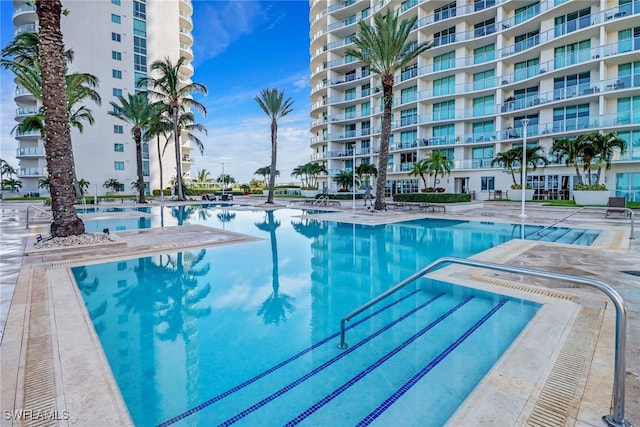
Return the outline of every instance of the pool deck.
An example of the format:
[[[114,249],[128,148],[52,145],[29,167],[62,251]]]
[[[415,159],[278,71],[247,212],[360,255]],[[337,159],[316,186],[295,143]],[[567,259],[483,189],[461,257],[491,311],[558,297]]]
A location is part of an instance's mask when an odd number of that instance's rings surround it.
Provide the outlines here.
[[[240,244],[257,238],[201,226],[168,227],[163,229],[132,230],[114,233],[114,242],[79,249],[39,250],[34,247],[36,234],[46,235],[47,219],[36,217],[29,231],[25,229],[27,203],[0,201],[0,241],[2,245],[0,266],[0,382],[2,418],[0,425],[84,425],[98,426],[131,425],[128,414],[68,267],[223,244]],[[448,425],[482,426],[541,425],[602,426],[601,416],[609,414],[613,381],[614,337],[615,314],[611,303],[595,291],[578,287],[568,282],[455,266],[450,266],[433,274],[438,279],[545,303],[540,311],[513,345],[452,417]],[[625,419],[640,427],[640,229],[640,220],[636,219],[636,239],[629,239],[629,221],[622,218],[604,218],[604,211],[588,210],[563,221],[560,226],[601,229],[602,233],[591,247],[518,240],[514,240],[476,255],[475,259],[590,278],[609,284],[623,297],[628,311],[626,361]],[[350,201],[332,212],[313,214],[322,219],[374,225],[426,217],[465,220],[520,223],[520,203],[480,202],[444,212],[392,211],[371,213],[361,202],[352,210]],[[526,224],[549,225],[570,213],[572,209],[547,207],[529,203]],[[12,422],[5,412],[21,408],[32,411],[24,414],[22,422]],[[264,199],[250,197],[235,201],[264,209]],[[288,202],[278,200],[276,209],[288,206]]]

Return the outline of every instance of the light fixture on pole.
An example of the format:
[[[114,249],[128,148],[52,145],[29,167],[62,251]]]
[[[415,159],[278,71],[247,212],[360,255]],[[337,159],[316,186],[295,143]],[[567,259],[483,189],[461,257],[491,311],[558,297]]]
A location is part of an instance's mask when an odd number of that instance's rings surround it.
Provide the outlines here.
[[[527,152],[527,127],[530,119],[526,118],[522,118],[521,122],[523,126],[523,139],[522,152],[521,175],[521,214],[518,216],[523,220],[527,218],[525,211],[526,187]]]
[[[224,163],[221,163],[222,169],[222,181],[221,179],[222,185],[221,183],[222,189],[222,195],[224,195],[225,187],[224,189],[225,183],[225,178],[224,167]]]
[[[352,152],[352,209],[356,210],[356,180],[355,159],[356,161],[355,152],[355,144],[354,142],[351,146]]]

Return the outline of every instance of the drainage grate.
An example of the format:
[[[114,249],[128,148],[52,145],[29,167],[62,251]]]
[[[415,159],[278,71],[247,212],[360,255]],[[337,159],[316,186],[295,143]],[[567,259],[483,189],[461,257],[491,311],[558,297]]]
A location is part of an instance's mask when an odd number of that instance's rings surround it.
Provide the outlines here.
[[[475,281],[486,283],[519,291],[521,291],[538,295],[546,296],[560,299],[573,301],[576,296],[559,292],[553,290],[526,285],[516,283],[482,275],[470,275],[469,278]]]
[[[535,427],[547,427],[551,425],[559,426],[568,425],[570,419],[575,419],[578,411],[591,359],[595,350],[597,330],[601,316],[601,310],[590,307],[582,307],[553,367],[530,415],[525,425]]]

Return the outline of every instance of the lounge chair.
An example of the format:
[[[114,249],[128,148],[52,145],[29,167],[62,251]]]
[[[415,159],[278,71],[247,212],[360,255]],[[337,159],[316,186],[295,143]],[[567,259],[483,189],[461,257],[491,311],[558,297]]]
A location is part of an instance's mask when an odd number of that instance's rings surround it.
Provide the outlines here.
[[[231,201],[233,200],[233,196],[229,194],[221,194],[220,199],[222,201]]]
[[[630,212],[626,208],[626,199],[623,197],[609,197],[608,204],[607,203],[608,208],[605,213],[605,219],[611,214],[623,214],[626,216],[630,216]]]
[[[216,196],[214,195],[209,194],[206,194],[202,195],[202,200],[211,201],[216,201]]]

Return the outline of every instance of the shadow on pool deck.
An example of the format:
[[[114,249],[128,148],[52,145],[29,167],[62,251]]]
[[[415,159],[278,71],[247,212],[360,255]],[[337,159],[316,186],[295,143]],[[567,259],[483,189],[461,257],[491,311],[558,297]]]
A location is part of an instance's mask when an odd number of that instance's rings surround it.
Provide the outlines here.
[[[170,227],[164,230],[134,230],[118,233],[119,245],[76,250],[39,252],[33,249],[34,235],[42,232],[42,225],[24,231],[25,204],[2,202],[2,221],[0,225],[2,244],[2,313],[3,336],[1,346],[2,409],[69,409],[72,423],[79,425],[126,425],[130,422],[124,405],[67,267],[73,265],[136,257],[147,254],[222,244],[243,243],[257,238],[200,226]],[[637,425],[640,421],[640,292],[637,276],[627,273],[640,270],[640,239],[628,240],[629,221],[605,220],[603,215],[592,212],[575,216],[560,225],[605,230],[593,248],[517,241],[508,246],[487,251],[490,261],[594,278],[609,284],[623,296],[628,308],[626,399],[626,419]],[[341,209],[333,214],[325,214],[327,219],[363,223],[380,223],[427,217],[519,223],[519,204],[488,203],[478,209],[454,213],[419,214],[415,212],[393,212],[372,214],[362,209]],[[577,393],[580,401],[606,401],[611,394],[610,373],[598,374],[597,364],[612,364],[612,348],[601,348],[594,353],[591,382],[585,379]],[[511,282],[580,295],[591,301],[590,294],[577,291],[567,284],[502,273],[465,275],[461,282],[492,286]],[[565,215],[567,209],[531,207],[527,224],[549,224]],[[469,413],[477,417],[499,417],[498,408],[509,403],[495,401],[491,404],[484,401],[482,408],[463,410],[455,416],[472,423]],[[586,316],[604,336],[611,332],[611,318],[596,306],[597,312],[588,311],[594,303],[586,303]],[[582,408],[583,416],[570,416],[567,422],[577,421],[583,425],[601,425],[590,420],[608,413],[608,407]],[[480,402],[505,383],[494,375],[486,379],[488,390],[482,399],[477,392],[469,402]],[[513,420],[514,426],[536,408],[532,392]],[[581,315],[577,311],[571,323],[579,321]],[[598,384],[601,390],[592,390],[592,384]],[[36,371],[48,378],[33,376]],[[543,375],[551,375],[550,365]],[[452,280],[461,274],[454,270]],[[258,209],[265,207],[256,203]]]

